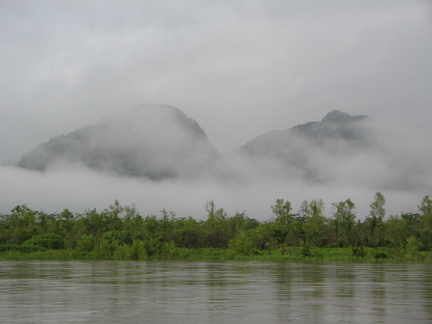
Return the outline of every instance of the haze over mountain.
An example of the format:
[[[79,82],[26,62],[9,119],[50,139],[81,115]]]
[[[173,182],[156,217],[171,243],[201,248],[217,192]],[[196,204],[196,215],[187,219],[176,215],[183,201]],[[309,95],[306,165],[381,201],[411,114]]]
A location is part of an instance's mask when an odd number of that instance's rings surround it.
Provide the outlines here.
[[[281,176],[294,179],[299,178],[314,182],[326,182],[326,177],[322,170],[322,160],[316,158],[318,153],[322,155],[331,155],[334,160],[357,153],[371,144],[366,135],[364,124],[365,116],[352,116],[334,109],[319,122],[311,122],[280,131],[272,131],[253,139],[230,154],[221,157],[197,122],[187,117],[180,109],[166,105],[143,105],[127,111],[117,113],[107,117],[92,125],[86,126],[68,134],[55,137],[37,147],[23,156],[18,164],[19,167],[40,171],[74,165],[80,165],[96,170],[132,177],[142,177],[155,180],[183,177],[198,177],[207,174],[220,175],[227,174],[234,178],[238,176],[243,177],[248,165],[257,169],[254,173],[267,171],[276,172]],[[242,163],[246,168],[235,168],[232,159],[243,159]]]
[[[305,181],[312,184],[326,184],[341,180],[350,183],[358,181],[357,176],[359,172],[373,183],[380,179],[376,185],[397,189],[410,183],[410,179],[397,180],[406,172],[402,169],[398,176],[387,179],[376,176],[370,160],[385,169],[389,166],[385,156],[379,155],[379,139],[375,136],[366,116],[354,116],[335,110],[324,116],[320,122],[310,122],[292,127],[285,130],[271,131],[255,138],[228,154],[220,155],[210,142],[206,135],[197,122],[187,117],[180,109],[166,105],[145,105],[106,117],[93,125],[89,125],[65,135],[55,137],[24,155],[18,165],[22,168],[41,171],[56,169],[66,170],[71,167],[84,167],[101,172],[106,172],[117,175],[157,180],[182,178],[189,179],[207,179],[232,183],[254,181],[258,178],[266,180],[275,179],[289,181]],[[387,152],[388,157],[393,153]]]
[[[237,158],[257,169],[255,172],[265,172],[294,179],[301,178],[308,181],[326,183],[329,179],[328,166],[334,164],[343,157],[351,157],[371,147],[373,143],[367,131],[366,116],[352,116],[337,110],[332,110],[319,122],[310,122],[292,127],[286,130],[271,131],[251,140],[237,150],[233,154]],[[324,161],[335,160],[330,164]]]
[[[388,213],[415,212],[424,195],[432,195],[431,138],[432,103],[431,88],[432,25],[430,1],[418,0],[356,1],[217,1],[107,1],[102,3],[86,1],[50,1],[29,3],[21,1],[0,1],[0,13],[2,24],[0,60],[2,64],[0,117],[0,213],[6,213],[19,204],[26,204],[33,209],[56,213],[64,208],[79,212],[92,208],[104,208],[117,199],[123,204],[135,204],[143,215],[158,214],[163,208],[184,216],[205,217],[205,202],[212,199],[230,215],[246,210],[249,216],[264,220],[271,216],[270,206],[278,197],[291,200],[295,212],[304,199],[324,199],[328,217],[332,212],[332,203],[351,198],[356,204],[359,217],[366,217],[375,191],[381,191],[386,196]],[[53,141],[55,136],[73,131],[84,136],[78,129],[85,125],[95,129],[95,122],[121,109],[142,103],[172,103],[198,122],[216,149],[225,155],[216,155],[215,164],[207,163],[209,154],[187,157],[173,155],[144,170],[132,162],[149,158],[138,154],[139,141],[124,142],[117,136],[109,142],[99,135],[96,142],[100,152],[66,135]],[[331,109],[370,117],[349,124],[360,131],[361,140],[324,136],[319,140],[312,136],[294,135],[296,126],[314,120],[313,125],[296,128],[314,129]],[[43,160],[49,156],[41,147],[21,162],[33,169],[16,167],[22,155],[49,140],[63,144],[68,139],[67,150],[84,149],[77,155],[48,154],[55,160]],[[268,147],[256,137],[270,130],[275,140]],[[170,132],[168,124],[153,125],[159,132]],[[167,165],[175,160],[184,161],[183,167]],[[170,155],[155,149],[154,156]],[[107,154],[115,146],[116,158]],[[197,163],[188,162],[195,156]]]
[[[181,177],[194,177],[209,167],[219,154],[209,141],[206,134],[196,122],[188,117],[177,108],[166,105],[143,105],[127,111],[114,114],[103,119],[93,125],[89,125],[65,135],[60,135],[40,145],[22,157],[18,165],[23,168],[42,171],[52,168],[60,168],[65,165],[81,165],[96,170],[134,177],[143,177],[154,180]]]
[[[268,132],[253,139],[227,154],[219,154],[197,122],[188,117],[177,108],[165,105],[146,105],[111,115],[94,124],[76,130],[66,135],[57,136],[42,144],[23,156],[17,167],[1,167],[0,174],[5,183],[23,184],[12,190],[3,190],[3,197],[11,205],[4,205],[11,210],[16,204],[16,196],[32,206],[54,210],[67,207],[72,210],[105,206],[117,199],[126,204],[137,203],[143,214],[157,213],[163,208],[187,215],[202,217],[206,200],[213,200],[230,214],[245,210],[253,217],[265,219],[271,215],[269,207],[278,198],[286,198],[293,202],[294,211],[303,199],[321,198],[328,204],[350,198],[358,205],[359,217],[364,218],[375,191],[382,191],[389,200],[389,212],[414,211],[421,199],[431,188],[432,171],[429,164],[430,150],[420,149],[417,144],[423,133],[390,120],[361,116],[354,116],[335,110],[328,113],[320,120],[289,127],[290,121],[286,121],[287,129]]]
[[[352,116],[337,110],[331,111],[319,121],[302,124],[283,130],[274,130],[259,136],[227,154],[220,155],[211,143],[206,134],[196,121],[186,116],[180,109],[166,105],[143,105],[130,110],[116,113],[105,118],[96,123],[74,131],[66,135],[57,136],[42,144],[23,156],[17,165],[21,168],[40,171],[65,170],[82,167],[110,174],[154,180],[173,179],[202,179],[227,182],[232,184],[257,180],[300,181],[312,184],[342,183],[357,185],[365,182],[377,188],[401,190],[427,186],[426,179],[421,172],[428,172],[424,165],[419,167],[418,152],[412,155],[406,153],[410,148],[401,144],[409,137],[399,139],[402,147],[394,146],[390,133],[382,133],[383,125],[365,116]]]

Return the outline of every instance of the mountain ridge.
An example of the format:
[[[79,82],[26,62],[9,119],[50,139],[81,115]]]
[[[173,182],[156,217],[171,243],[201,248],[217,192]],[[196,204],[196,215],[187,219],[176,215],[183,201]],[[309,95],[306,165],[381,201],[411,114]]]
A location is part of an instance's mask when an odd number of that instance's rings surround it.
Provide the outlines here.
[[[331,137],[347,139],[359,139],[361,135],[356,127],[358,123],[367,119],[368,117],[364,115],[353,116],[338,110],[332,110],[323,117],[321,121],[313,121],[297,125],[285,130],[273,130],[255,137],[240,147],[240,150],[245,149],[247,150],[251,143],[262,140],[268,137],[279,137],[294,135],[305,136],[303,137],[314,138]]]
[[[352,116],[337,110],[332,110],[319,121],[297,125],[286,130],[271,131],[254,138],[229,154],[221,155],[212,145],[205,132],[196,121],[188,117],[178,108],[167,105],[141,105],[122,112],[117,112],[100,120],[93,124],[82,127],[67,134],[54,137],[24,155],[17,165],[22,168],[43,171],[59,164],[81,164],[89,168],[127,176],[147,178],[153,180],[182,177],[197,177],[203,174],[217,173],[214,168],[217,161],[230,160],[232,156],[242,156],[245,164],[252,163],[258,159],[265,159],[277,161],[287,170],[310,176],[319,172],[310,164],[310,149],[324,149],[333,150],[334,143],[345,142],[353,147],[361,145],[363,138],[362,129],[358,126],[367,116]]]
[[[118,112],[104,118],[91,125],[88,125],[64,135],[57,136],[42,144],[23,156],[17,165],[22,168],[43,171],[52,166],[59,163],[78,163],[90,168],[130,176],[140,176],[154,180],[187,176],[193,176],[196,170],[203,168],[214,159],[219,157],[219,153],[208,140],[207,136],[197,122],[189,118],[176,107],[165,105],[141,105],[124,112]]]

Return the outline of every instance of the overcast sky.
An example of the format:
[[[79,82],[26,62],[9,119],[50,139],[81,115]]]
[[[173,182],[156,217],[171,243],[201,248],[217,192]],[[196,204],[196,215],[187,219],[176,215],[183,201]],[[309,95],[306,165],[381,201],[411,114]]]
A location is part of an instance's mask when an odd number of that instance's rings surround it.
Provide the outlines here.
[[[253,138],[272,129],[286,129],[305,122],[319,120],[333,108],[356,115],[365,114],[407,124],[414,129],[427,128],[432,119],[432,6],[429,0],[369,0],[355,1],[339,0],[193,1],[126,1],[35,1],[3,0],[0,6],[0,163],[16,163],[24,153],[52,137],[92,123],[111,113],[145,103],[173,104],[198,122],[219,151],[225,153]],[[422,141],[423,148],[428,151],[428,142]]]

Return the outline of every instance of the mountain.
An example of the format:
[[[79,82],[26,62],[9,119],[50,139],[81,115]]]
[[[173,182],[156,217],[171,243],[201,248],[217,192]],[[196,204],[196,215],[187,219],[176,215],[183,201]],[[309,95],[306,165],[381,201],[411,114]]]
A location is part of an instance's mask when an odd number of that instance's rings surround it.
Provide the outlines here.
[[[335,164],[343,158],[350,157],[370,147],[371,139],[368,135],[365,126],[366,116],[352,116],[334,109],[326,115],[320,122],[310,122],[280,131],[273,131],[266,133],[251,140],[231,154],[230,160],[242,161],[258,172],[262,171],[283,177],[300,178],[314,182],[326,182],[330,174],[331,164]]]
[[[186,177],[192,177],[198,175],[200,170],[205,170],[219,155],[198,123],[188,117],[177,108],[166,105],[143,105],[125,112],[119,112],[101,120],[95,124],[83,127],[68,134],[55,137],[37,147],[22,157],[17,166],[24,168],[41,171],[64,164],[73,164],[83,165],[89,168],[127,176],[140,177],[156,180],[167,178]]]
[[[154,180],[174,178],[190,178],[210,175],[230,180],[250,177],[257,174],[289,179],[299,178],[308,181],[325,183],[334,173],[334,168],[341,163],[352,163],[350,159],[370,148],[372,142],[365,126],[366,116],[353,116],[336,110],[330,111],[320,122],[310,122],[280,131],[272,131],[257,137],[229,154],[220,156],[200,126],[177,108],[166,105],[145,105],[109,116],[92,125],[86,126],[68,134],[54,137],[23,156],[18,166],[23,168],[42,171],[66,165],[82,165],[88,168],[133,177],[142,177]]]

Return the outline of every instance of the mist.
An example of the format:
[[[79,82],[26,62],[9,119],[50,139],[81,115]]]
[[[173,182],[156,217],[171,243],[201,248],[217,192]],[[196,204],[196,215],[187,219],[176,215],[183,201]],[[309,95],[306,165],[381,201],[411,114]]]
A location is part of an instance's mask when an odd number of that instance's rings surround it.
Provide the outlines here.
[[[55,212],[68,208],[77,213],[93,208],[105,208],[117,198],[121,204],[135,204],[142,214],[159,214],[161,209],[172,210],[179,216],[207,217],[203,206],[210,199],[230,215],[245,211],[251,217],[263,220],[271,217],[270,205],[278,198],[290,199],[296,212],[302,201],[322,198],[326,205],[326,215],[331,216],[331,204],[349,198],[356,204],[358,218],[366,217],[375,192],[381,191],[387,199],[387,213],[415,212],[423,197],[432,194],[431,158],[432,80],[432,7],[428,1],[370,0],[354,3],[339,0],[321,1],[266,1],[204,2],[195,0],[180,4],[173,0],[144,2],[108,0],[102,5],[97,2],[75,2],[1,1],[0,16],[3,28],[0,34],[0,170],[0,213],[6,213],[21,203],[34,209]],[[193,118],[205,132],[211,145],[222,155],[213,162],[197,157],[198,167],[187,168],[190,164],[187,159],[175,166],[173,173],[181,176],[154,181],[93,169],[84,163],[59,162],[40,172],[14,167],[26,153],[57,136],[71,132],[141,104],[167,104],[180,108],[188,118]],[[320,120],[333,108],[354,115],[369,115],[363,143],[358,148],[338,140],[317,144],[300,138],[286,147],[299,153],[298,157],[280,148],[267,156],[251,158],[237,153],[245,144],[270,131],[282,132],[297,125]],[[162,156],[155,165],[173,167],[172,156]],[[105,146],[121,147],[128,153],[128,142],[114,140]],[[277,153],[286,156],[289,163],[277,158]],[[198,176],[190,177],[197,169],[201,171]],[[183,150],[172,149],[179,157]]]
[[[350,199],[356,204],[357,217],[362,220],[369,215],[369,205],[373,200],[373,195],[379,190],[387,199],[387,215],[393,214],[398,215],[402,212],[415,212],[423,197],[432,192],[432,169],[429,162],[432,158],[432,152],[427,146],[432,134],[429,129],[414,128],[405,122],[373,117],[369,117],[361,126],[365,135],[362,139],[363,148],[349,147],[347,141],[324,139],[330,143],[320,142],[319,146],[311,144],[306,138],[294,137],[295,150],[307,148],[308,167],[285,164],[267,152],[265,157],[254,158],[233,152],[215,159],[215,163],[195,177],[180,177],[155,181],[140,177],[124,176],[104,171],[91,169],[80,163],[58,162],[42,172],[23,169],[12,166],[0,166],[0,177],[5,185],[1,186],[2,213],[6,213],[17,205],[24,204],[31,208],[48,212],[59,212],[65,208],[81,213],[94,208],[100,210],[106,208],[116,200],[125,205],[134,205],[142,215],[159,215],[162,209],[175,212],[178,217],[193,217],[204,220],[207,216],[204,207],[207,201],[214,201],[217,208],[224,208],[229,216],[245,211],[249,217],[268,221],[272,216],[270,207],[278,197],[291,201],[295,213],[303,200],[324,199],[327,217],[332,215],[332,203]],[[116,146],[133,150],[130,146],[131,138],[126,136],[123,140],[117,139]],[[177,161],[170,159],[170,153],[163,153],[168,154],[166,160],[175,165]],[[170,132],[171,127],[164,127],[165,136]],[[178,137],[180,129],[173,128],[173,132]],[[163,155],[156,158],[163,160]]]

